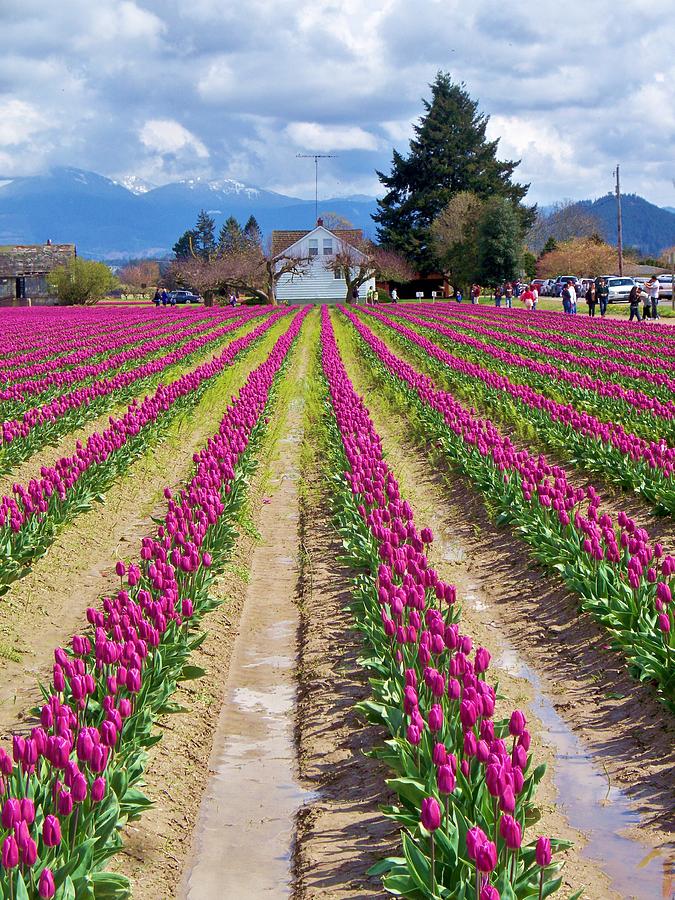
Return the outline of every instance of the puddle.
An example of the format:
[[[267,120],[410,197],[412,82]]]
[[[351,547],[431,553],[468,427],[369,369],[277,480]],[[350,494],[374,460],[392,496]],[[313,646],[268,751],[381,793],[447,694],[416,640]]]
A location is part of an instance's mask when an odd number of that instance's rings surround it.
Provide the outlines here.
[[[294,480],[290,472],[263,511],[260,528],[263,539],[254,554],[244,610],[232,657],[225,700],[219,716],[210,763],[212,774],[202,801],[189,864],[180,895],[183,900],[222,900],[226,898],[278,898],[291,896],[291,858],[297,808],[315,795],[302,789],[296,781],[296,760],[293,733],[296,687],[294,677],[298,615],[294,599],[297,578],[295,552],[297,540],[296,528],[278,528],[288,509],[298,502]]]
[[[612,784],[602,768],[602,763],[586,750],[579,739],[556,711],[550,699],[543,691],[540,678],[511,645],[503,641],[501,653],[495,664],[513,676],[527,680],[534,690],[530,707],[543,725],[542,738],[556,749],[556,761],[553,781],[558,795],[558,803],[570,824],[588,838],[581,855],[597,861],[610,880],[612,887],[625,898],[633,900],[653,900],[673,897],[674,854],[663,851],[653,851],[625,836],[621,832],[640,825],[640,818],[626,794],[618,787]],[[470,589],[463,597],[476,611],[488,611],[489,605]]]

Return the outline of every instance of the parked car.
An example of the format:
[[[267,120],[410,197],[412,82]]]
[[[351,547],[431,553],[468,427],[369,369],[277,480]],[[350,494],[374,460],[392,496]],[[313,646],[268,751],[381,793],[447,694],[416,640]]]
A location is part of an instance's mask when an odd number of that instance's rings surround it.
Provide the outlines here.
[[[540,296],[544,294],[543,290],[547,280],[541,279],[534,279],[531,283],[531,287],[535,288]]]
[[[552,296],[561,297],[565,284],[571,281],[574,286],[578,297],[581,293],[581,284],[579,280],[576,276],[566,276],[559,276],[554,283],[552,291]]]
[[[660,298],[672,299],[673,294],[672,291],[672,276],[669,274],[664,274],[657,277],[660,287]]]
[[[609,292],[608,299],[608,303],[616,302],[627,301],[631,290],[636,285],[636,281],[630,277],[602,276],[606,278]]]
[[[201,296],[186,290],[176,290],[169,292],[168,296],[170,301],[175,300],[176,304],[197,303],[202,301]]]
[[[544,280],[541,292],[540,290],[540,295],[545,296],[553,296],[553,290],[556,280],[548,278]]]

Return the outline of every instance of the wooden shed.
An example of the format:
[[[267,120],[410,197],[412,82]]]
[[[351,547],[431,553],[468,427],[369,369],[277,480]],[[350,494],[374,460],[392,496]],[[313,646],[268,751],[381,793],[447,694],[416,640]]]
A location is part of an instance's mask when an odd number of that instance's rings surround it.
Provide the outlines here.
[[[0,300],[22,301],[47,297],[50,293],[47,277],[52,270],[77,255],[75,244],[54,244],[48,242],[41,245],[0,245]]]

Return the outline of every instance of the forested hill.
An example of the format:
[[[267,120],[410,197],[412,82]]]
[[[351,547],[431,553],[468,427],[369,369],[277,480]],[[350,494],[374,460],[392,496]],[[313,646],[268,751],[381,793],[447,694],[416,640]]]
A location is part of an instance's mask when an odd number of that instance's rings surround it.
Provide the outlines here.
[[[637,247],[643,254],[658,255],[663,249],[675,245],[675,213],[655,205],[635,194],[622,195],[623,236],[624,247]],[[578,205],[597,219],[600,224],[602,236],[610,243],[617,243],[617,210],[615,194],[608,194],[594,201],[580,201]]]

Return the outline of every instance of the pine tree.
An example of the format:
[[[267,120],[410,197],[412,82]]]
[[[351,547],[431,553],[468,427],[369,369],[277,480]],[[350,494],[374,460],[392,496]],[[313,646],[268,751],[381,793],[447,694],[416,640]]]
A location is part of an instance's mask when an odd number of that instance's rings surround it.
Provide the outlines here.
[[[183,234],[174,245],[172,249],[176,259],[187,259],[193,255],[193,250],[197,234],[195,229],[189,229],[183,233]]]
[[[204,259],[208,260],[214,253],[216,248],[215,235],[215,221],[205,210],[201,210],[198,216],[195,228],[194,250],[195,254]]]
[[[246,246],[246,239],[240,224],[234,216],[229,216],[222,226],[219,233],[218,240],[218,248],[220,253],[224,254],[228,254],[240,251]]]
[[[436,262],[430,238],[431,223],[452,198],[461,191],[471,191],[483,200],[491,196],[505,197],[519,205],[530,187],[511,181],[518,161],[499,161],[496,156],[498,141],[487,141],[486,127],[490,118],[478,112],[478,103],[471,99],[463,84],[454,84],[449,74],[440,71],[431,87],[432,101],[423,100],[425,113],[414,128],[415,132],[407,157],[394,150],[390,175],[376,173],[388,192],[378,203],[379,210],[373,217],[379,225],[378,235],[382,244],[406,255],[424,273],[434,269]],[[532,223],[533,210],[518,206],[524,226]]]
[[[254,215],[251,215],[246,223],[244,227],[244,235],[247,241],[251,244],[259,246],[262,244],[262,233],[259,225]]]
[[[558,242],[553,235],[549,236],[544,245],[541,252],[541,255],[551,252],[555,251],[558,247]]]
[[[495,197],[485,202],[479,224],[477,240],[478,245],[479,277],[482,283],[493,286],[504,281],[511,281],[518,275],[522,263],[523,243],[523,229],[522,220],[517,204],[505,197]]]

